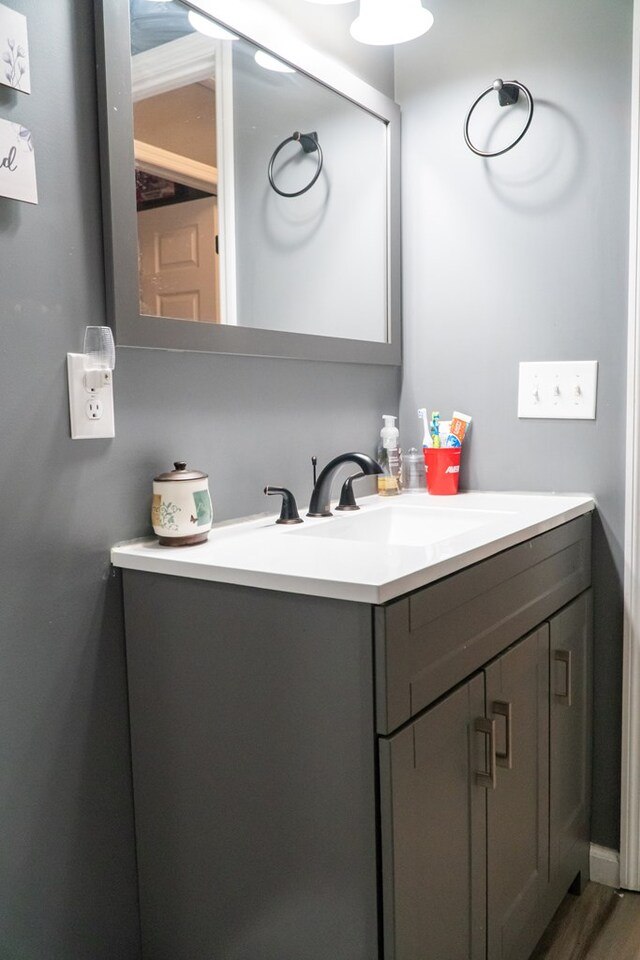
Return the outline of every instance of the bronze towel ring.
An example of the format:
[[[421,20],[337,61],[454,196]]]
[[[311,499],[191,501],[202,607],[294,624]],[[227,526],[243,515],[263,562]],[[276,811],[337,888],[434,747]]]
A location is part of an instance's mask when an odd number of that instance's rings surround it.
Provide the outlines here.
[[[496,79],[493,84],[477,97],[468,112],[464,126],[464,138],[469,149],[479,156],[487,158],[499,156],[511,150],[525,135],[530,125],[533,116],[534,104],[530,91],[522,84],[514,80],[504,82],[500,79]],[[493,91],[497,91],[500,105],[505,106],[518,102],[520,91],[524,94],[528,102],[528,115],[524,128],[516,139],[502,150],[491,152],[484,152],[475,147],[469,138],[469,123],[474,110],[482,99]]]
[[[268,174],[269,182],[273,190],[281,196],[286,197],[296,197],[301,195],[308,191],[316,182],[322,170],[323,164],[323,153],[318,140],[318,136],[316,131],[305,135],[297,131],[285,139],[275,150],[270,160],[268,168]],[[282,149],[290,142],[299,142],[304,152],[307,153],[317,152],[317,165],[316,170],[312,178],[308,184],[300,190],[293,192],[286,192],[280,189],[276,184],[273,175],[273,169],[276,158]]]

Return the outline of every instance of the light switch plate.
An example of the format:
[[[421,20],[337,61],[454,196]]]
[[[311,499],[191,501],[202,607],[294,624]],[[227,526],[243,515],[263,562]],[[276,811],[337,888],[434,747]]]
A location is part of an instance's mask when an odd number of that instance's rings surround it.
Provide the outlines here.
[[[567,419],[596,419],[597,370],[598,365],[597,361],[561,361],[559,362],[520,362],[519,369],[518,418]]]

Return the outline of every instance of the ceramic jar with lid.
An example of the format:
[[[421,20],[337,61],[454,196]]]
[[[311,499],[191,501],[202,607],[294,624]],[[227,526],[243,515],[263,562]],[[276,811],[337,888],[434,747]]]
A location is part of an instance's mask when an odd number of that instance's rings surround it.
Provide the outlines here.
[[[212,508],[208,485],[208,475],[199,471],[187,470],[186,462],[177,460],[174,464],[175,469],[161,474],[154,478],[151,517],[154,533],[158,536],[160,544],[171,546],[183,546],[196,544],[206,541],[212,525]]]

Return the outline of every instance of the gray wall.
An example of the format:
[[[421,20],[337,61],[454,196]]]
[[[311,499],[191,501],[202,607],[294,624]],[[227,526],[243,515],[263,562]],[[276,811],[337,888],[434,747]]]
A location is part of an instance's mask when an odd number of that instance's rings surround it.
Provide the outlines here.
[[[81,349],[84,325],[104,323],[100,197],[91,5],[85,0],[52,3],[12,0],[10,5],[29,17],[33,92],[30,97],[0,88],[0,115],[31,127],[36,145],[40,202],[37,208],[0,199],[0,416],[1,456],[0,653],[0,800],[2,815],[0,867],[0,956],[6,960],[137,960],[139,953],[120,582],[110,572],[108,548],[114,541],[147,533],[151,477],[180,456],[210,473],[217,519],[265,510],[264,483],[285,483],[304,501],[310,490],[309,456],[315,452],[321,462],[352,446],[374,451],[380,412],[398,407],[399,373],[392,369],[119,349],[115,374],[116,439],[72,442],[69,438],[65,354]],[[354,67],[367,80],[390,91],[391,53],[358,50]],[[279,0],[277,8],[301,15],[299,0]],[[336,53],[347,56],[350,46],[336,29]],[[328,43],[333,31],[326,27],[322,34]],[[312,11],[319,23],[322,7]]]
[[[404,447],[419,439],[416,408],[427,405],[447,415],[454,408],[474,415],[473,431],[465,450],[462,483],[468,488],[576,491],[594,492],[600,509],[595,528],[595,719],[593,840],[616,848],[618,844],[624,455],[629,119],[632,0],[585,0],[581,3],[543,0],[508,5],[501,0],[429,0],[436,24],[424,38],[396,49],[396,98],[403,108],[404,370],[400,426]],[[518,421],[517,416],[518,361],[590,359],[599,360],[598,419],[594,422]],[[468,106],[498,76],[518,79],[532,90],[537,109],[528,135],[510,154],[486,162],[468,151],[461,133]],[[500,109],[494,102],[477,121],[475,134],[493,129],[492,144],[508,142],[510,117],[494,121]]]

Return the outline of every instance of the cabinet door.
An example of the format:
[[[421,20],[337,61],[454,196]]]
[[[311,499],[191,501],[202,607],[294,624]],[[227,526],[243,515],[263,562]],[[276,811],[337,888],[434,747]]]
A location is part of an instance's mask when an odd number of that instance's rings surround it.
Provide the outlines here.
[[[591,672],[590,667],[591,627],[591,592],[587,591],[550,620],[550,744],[550,890],[552,905],[564,894],[578,872],[587,870],[589,830],[590,772],[589,765]]]
[[[487,717],[495,722],[497,767],[496,786],[487,792],[487,960],[526,960],[539,938],[542,903],[546,894],[548,878],[548,670],[549,627],[545,624],[511,648],[485,670]]]
[[[478,784],[475,771],[484,769],[486,738],[474,732],[475,720],[484,716],[484,681],[479,674],[396,734],[380,741],[384,934],[384,960],[485,960],[486,846],[486,789]]]

